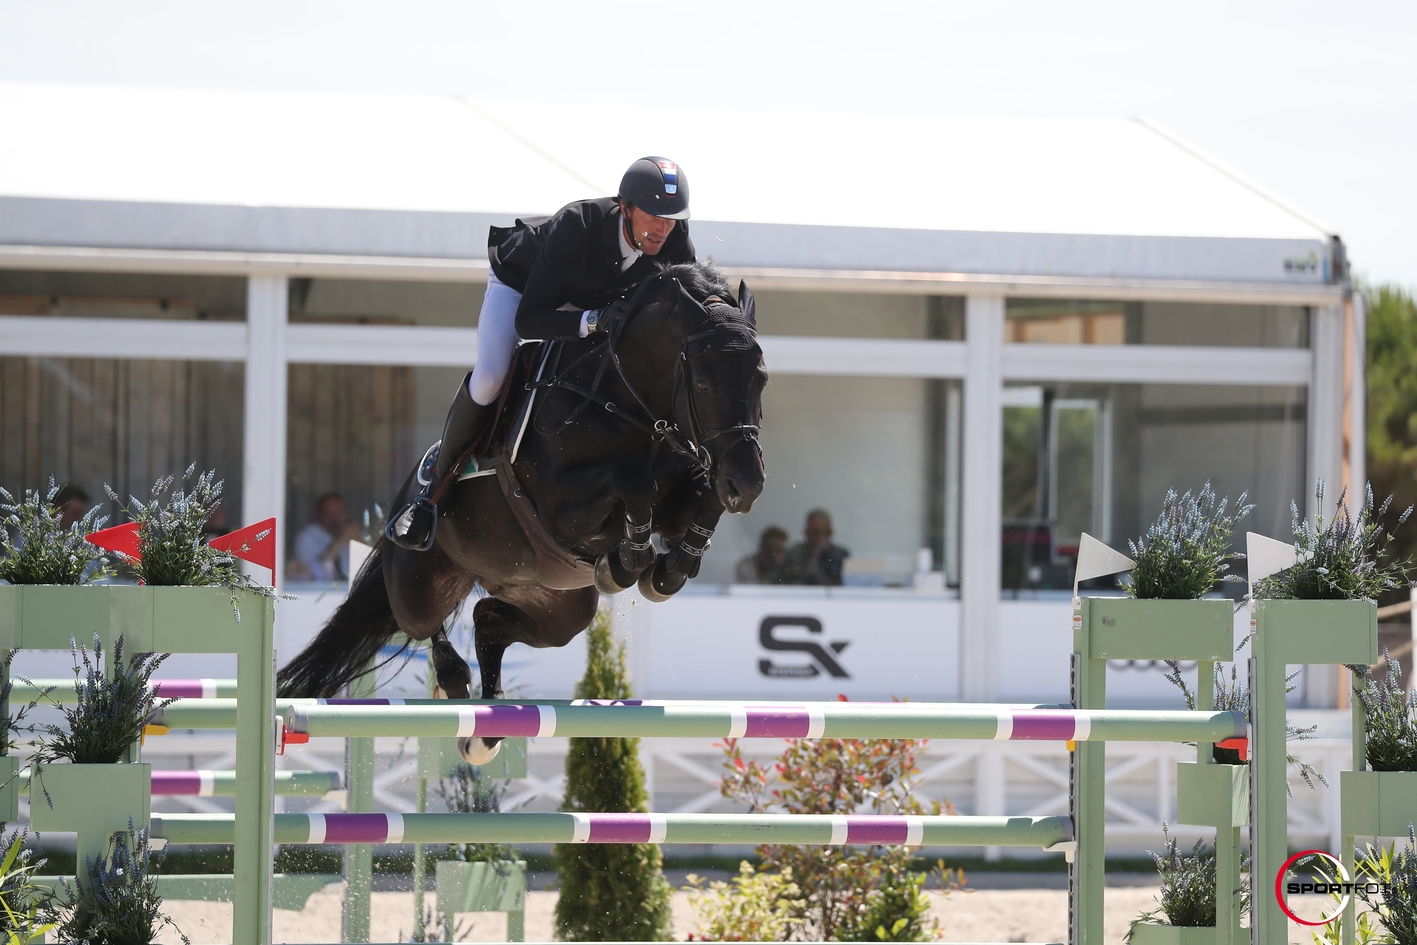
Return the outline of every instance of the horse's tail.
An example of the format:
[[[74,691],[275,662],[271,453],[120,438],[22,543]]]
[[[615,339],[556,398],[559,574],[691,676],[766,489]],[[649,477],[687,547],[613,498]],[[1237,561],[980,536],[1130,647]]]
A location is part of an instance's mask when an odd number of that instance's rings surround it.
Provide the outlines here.
[[[307,647],[277,673],[277,696],[285,698],[328,698],[338,696],[345,687],[370,670],[371,663],[399,628],[393,614],[383,574],[384,539],[380,538],[353,582],[349,594]]]

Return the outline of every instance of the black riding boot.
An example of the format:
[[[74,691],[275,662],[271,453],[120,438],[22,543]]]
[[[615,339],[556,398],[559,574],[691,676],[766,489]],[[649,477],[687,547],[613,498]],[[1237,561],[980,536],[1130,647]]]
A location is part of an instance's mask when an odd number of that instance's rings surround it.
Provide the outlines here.
[[[408,550],[425,551],[432,547],[436,531],[437,509],[430,494],[451,470],[453,465],[468,447],[485,434],[494,417],[495,407],[480,405],[471,398],[467,384],[470,372],[458,389],[448,414],[433,473],[420,494],[391,518],[385,530],[386,538]]]

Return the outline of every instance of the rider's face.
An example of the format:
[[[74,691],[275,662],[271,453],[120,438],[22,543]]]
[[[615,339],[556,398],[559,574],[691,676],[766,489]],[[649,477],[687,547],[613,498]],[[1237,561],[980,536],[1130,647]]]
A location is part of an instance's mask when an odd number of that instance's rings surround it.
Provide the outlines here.
[[[646,255],[653,256],[659,253],[673,230],[676,221],[652,215],[636,207],[630,206],[626,217],[631,243]],[[628,205],[622,203],[622,208]]]

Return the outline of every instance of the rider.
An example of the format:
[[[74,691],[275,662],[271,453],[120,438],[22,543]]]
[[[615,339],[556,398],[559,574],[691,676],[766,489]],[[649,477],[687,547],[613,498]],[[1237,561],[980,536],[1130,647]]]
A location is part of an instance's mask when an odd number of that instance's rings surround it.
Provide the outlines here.
[[[584,338],[607,329],[619,311],[611,304],[656,268],[650,256],[672,264],[695,261],[695,251],[688,235],[689,203],[688,182],[681,168],[664,157],[648,156],[633,163],[620,181],[618,196],[569,203],[553,216],[515,222],[514,226],[489,228],[489,281],[478,323],[478,350],[475,366],[456,391],[431,474],[420,465],[421,494],[392,518],[385,534],[392,542],[414,551],[432,547],[437,514],[430,495],[465,450],[485,436],[495,419],[494,404],[507,377],[518,340]]]

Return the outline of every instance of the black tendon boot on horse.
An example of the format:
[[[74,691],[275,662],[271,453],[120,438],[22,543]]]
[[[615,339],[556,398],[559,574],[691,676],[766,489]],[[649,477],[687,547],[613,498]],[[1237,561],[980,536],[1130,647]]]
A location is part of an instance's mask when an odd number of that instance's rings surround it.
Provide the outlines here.
[[[453,466],[468,449],[484,437],[496,413],[495,405],[484,406],[473,400],[468,389],[469,373],[459,386],[448,414],[433,470],[419,495],[391,518],[385,530],[387,539],[403,548],[416,551],[428,551],[432,546],[436,535],[437,509],[434,496],[439,493],[439,485],[453,470]]]

